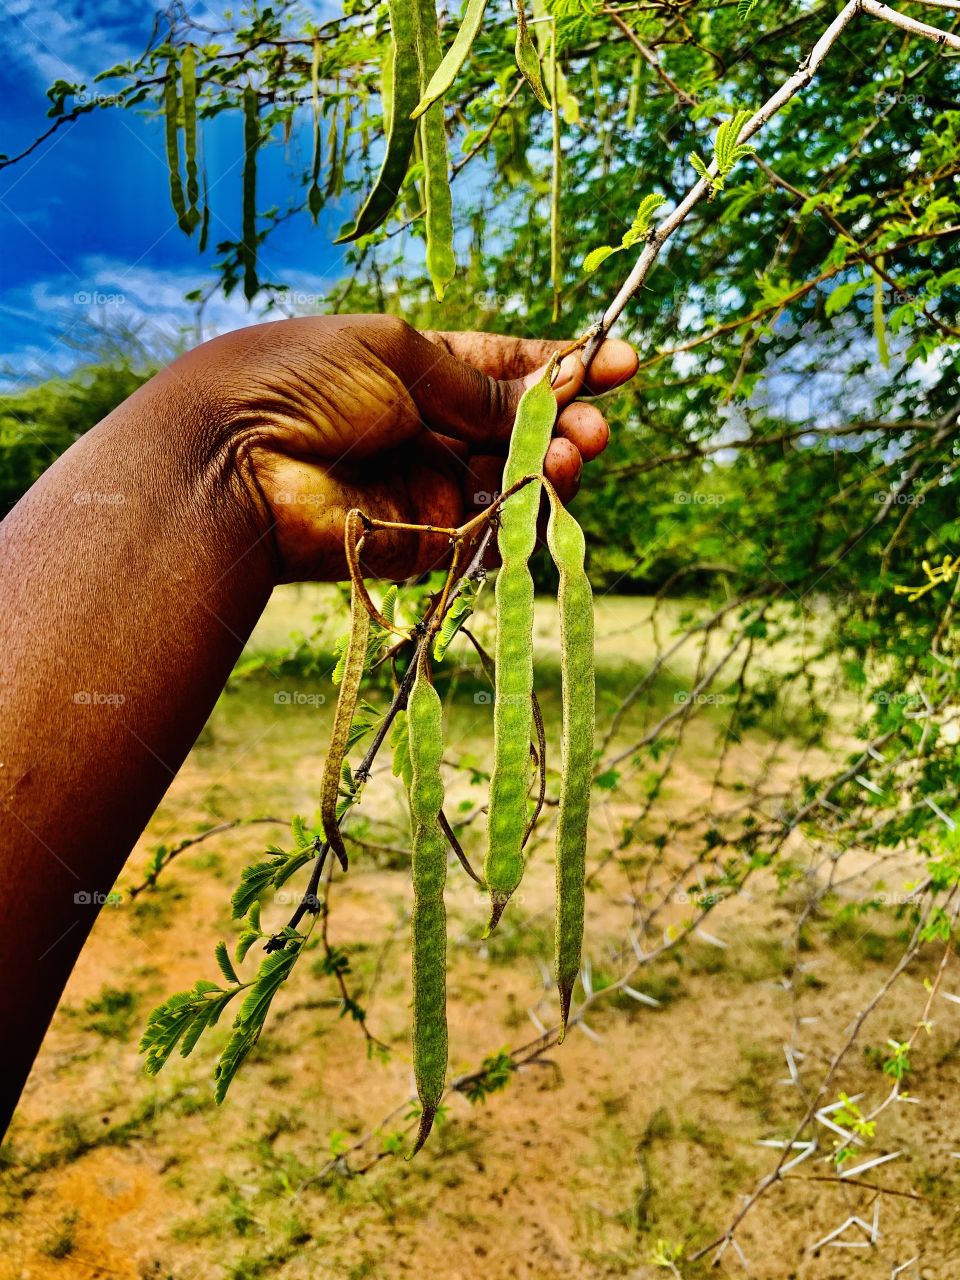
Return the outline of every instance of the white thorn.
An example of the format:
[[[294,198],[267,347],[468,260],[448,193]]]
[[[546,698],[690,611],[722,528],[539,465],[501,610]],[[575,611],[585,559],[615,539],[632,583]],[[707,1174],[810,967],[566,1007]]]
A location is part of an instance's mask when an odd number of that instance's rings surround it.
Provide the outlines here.
[[[873,1158],[858,1165],[850,1169],[842,1169],[839,1173],[840,1179],[849,1178],[897,1158],[903,1154],[901,1150],[890,1154]]]
[[[627,995],[639,1002],[654,1008],[661,1008],[661,1002],[646,993],[637,990],[625,984],[621,989]]]
[[[896,1280],[899,1275],[909,1267],[918,1261],[920,1255],[916,1255],[903,1264],[893,1266],[891,1273],[891,1280]]]
[[[957,825],[954,819],[944,812],[944,810],[934,801],[928,797],[924,797],[924,801],[928,806],[947,826],[950,831],[956,830]]]
[[[872,793],[879,796],[883,796],[883,791],[868,779],[862,775],[856,775],[854,779],[860,786],[868,790]]]

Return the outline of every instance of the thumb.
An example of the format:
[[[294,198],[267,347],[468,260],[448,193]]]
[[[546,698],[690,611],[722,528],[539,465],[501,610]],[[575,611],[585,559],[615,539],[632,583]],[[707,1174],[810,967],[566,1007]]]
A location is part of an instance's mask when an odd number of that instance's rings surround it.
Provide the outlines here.
[[[502,379],[495,378],[452,356],[447,356],[447,360],[410,390],[425,423],[433,429],[474,446],[506,447],[514,427],[518,407],[523,394],[542,380],[551,366],[548,362],[521,377]],[[557,399],[558,411],[574,400],[583,386],[585,370],[578,352],[573,352],[562,360],[553,377],[552,388]]]
[[[396,374],[414,403],[426,427],[479,448],[505,445],[509,439],[521,395],[544,375],[547,364],[519,378],[497,378],[458,358],[447,346],[430,340],[405,323],[389,319],[383,323],[357,330],[357,337]],[[583,366],[576,351],[564,359],[553,384],[561,407],[573,398],[583,381]]]

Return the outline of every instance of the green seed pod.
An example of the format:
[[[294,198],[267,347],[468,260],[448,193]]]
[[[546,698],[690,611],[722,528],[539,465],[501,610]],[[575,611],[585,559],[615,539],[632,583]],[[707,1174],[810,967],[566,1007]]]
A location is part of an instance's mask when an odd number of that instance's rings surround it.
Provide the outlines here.
[[[190,235],[202,218],[198,209],[199,197],[199,180],[197,158],[197,128],[195,50],[189,45],[184,48],[181,59],[182,98],[186,165],[186,199],[188,206],[186,213],[186,225],[181,224]]]
[[[551,87],[552,155],[550,232],[551,255],[552,319],[555,325],[560,317],[562,282],[561,249],[561,189],[562,161],[559,96],[558,91],[558,59],[557,54],[556,19],[551,22],[549,53],[549,67]]]
[[[338,129],[339,109],[339,102],[335,98],[331,114],[328,135],[328,177],[325,190],[325,198],[339,195],[342,189],[342,156],[339,146],[339,133]]]
[[[244,268],[244,294],[249,302],[254,298],[259,288],[257,272],[256,192],[256,160],[260,139],[258,98],[255,90],[249,86],[244,89],[243,100],[244,122],[244,160],[242,184],[243,195],[241,260]]]
[[[540,61],[538,54],[530,35],[524,8],[524,0],[516,0],[517,8],[517,29],[515,47],[515,56],[518,68],[530,86],[535,96],[542,106],[549,109],[550,103],[544,89]]]
[[[337,805],[343,766],[348,748],[350,730],[356,709],[367,653],[370,618],[354,582],[351,595],[351,630],[347,646],[332,734],[324,768],[321,786],[321,819],[326,839],[346,871],[348,863],[346,848],[337,821]]]
[[[311,183],[307,200],[308,208],[315,225],[324,203],[324,196],[319,186],[319,179],[321,164],[321,118],[319,88],[319,70],[321,50],[321,40],[314,40],[311,67],[311,94],[313,125],[313,147],[311,177]]]
[[[426,213],[426,261],[437,299],[442,301],[446,287],[455,274],[456,264],[453,246],[453,213],[449,179],[447,142],[443,103],[438,101],[427,109],[420,120],[421,142],[424,164],[424,198]],[[440,49],[435,0],[417,0],[417,14],[420,84],[424,88],[440,64]]]
[[[565,1033],[573,988],[580,968],[584,919],[585,859],[592,779],[595,701],[593,593],[584,567],[585,545],[583,533],[574,517],[564,508],[551,484],[544,480],[550,501],[550,515],[547,530],[547,543],[560,575],[558,596],[561,642],[562,706],[561,778],[556,850],[556,919],[555,968],[561,1004],[561,1041]]]
[[[384,134],[389,137],[392,127],[392,118],[394,103],[394,90],[393,79],[395,66],[396,52],[395,42],[391,33],[381,60],[381,96]]]
[[[384,159],[375,185],[359,214],[353,229],[338,238],[335,244],[349,241],[372,232],[386,219],[394,205],[408,167],[418,125],[410,117],[419,97],[419,62],[417,54],[417,0],[388,0],[395,52],[388,84],[381,86],[386,100],[385,113],[390,122]]]
[[[446,1016],[446,918],[443,894],[446,876],[447,845],[440,823],[444,792],[440,770],[442,754],[442,703],[429,678],[426,645],[420,652],[415,680],[408,699],[407,714],[411,771],[410,800],[412,827],[412,870],[414,898],[412,918],[413,1052],[417,1091],[423,1108],[417,1137],[411,1157],[421,1149],[430,1132],[443,1093],[448,1057],[448,1038]]]
[[[466,59],[481,26],[487,0],[468,0],[462,23],[452,44],[440,63],[431,75],[413,115],[414,120],[419,117],[450,88]]]
[[[541,483],[534,480],[504,502],[498,540],[502,564],[495,587],[496,623],[494,723],[494,764],[491,780],[488,825],[488,845],[483,875],[492,897],[491,929],[495,927],[510,896],[520,882],[523,870],[522,849],[526,827],[532,717],[533,668],[532,649],[534,590],[528,562],[535,545]],[[503,480],[504,491],[530,474],[540,476],[558,407],[551,387],[553,361],[542,379],[525,393],[519,404]]]
[[[203,205],[200,228],[200,235],[198,245],[198,252],[202,254],[206,250],[209,232],[210,213],[206,167],[204,166],[202,172]]]
[[[165,140],[171,203],[181,229],[185,227],[187,212],[180,174],[179,133],[178,63],[175,57],[169,58],[164,85]]]

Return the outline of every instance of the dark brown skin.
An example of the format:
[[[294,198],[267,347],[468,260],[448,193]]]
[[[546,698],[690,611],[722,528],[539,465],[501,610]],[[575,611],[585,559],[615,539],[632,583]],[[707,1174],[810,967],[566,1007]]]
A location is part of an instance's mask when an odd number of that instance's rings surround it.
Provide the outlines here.
[[[389,316],[293,319],[237,331],[196,348],[151,380],[53,464],[0,526],[0,654],[0,885],[0,1024],[6,1032],[0,1075],[0,1134],[5,1129],[63,989],[105,895],[199,733],[276,583],[303,579],[334,580],[344,577],[343,525],[351,506],[380,519],[456,526],[496,491],[518,399],[560,344],[469,333],[422,335]],[[598,394],[632,377],[638,360],[628,344],[610,340],[599,350],[585,386],[578,355],[566,357],[555,385],[561,411],[545,471],[566,501],[578,488],[582,463],[606,444],[608,430],[596,407],[573,404],[576,394]],[[443,562],[445,540],[411,534],[377,534],[364,561],[369,574],[397,580]],[[131,955],[148,952],[132,935]]]

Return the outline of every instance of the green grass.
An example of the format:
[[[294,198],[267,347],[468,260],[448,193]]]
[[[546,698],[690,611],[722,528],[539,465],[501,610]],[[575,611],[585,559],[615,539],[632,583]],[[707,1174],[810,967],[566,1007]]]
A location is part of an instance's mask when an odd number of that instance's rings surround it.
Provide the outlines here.
[[[68,1212],[49,1235],[40,1244],[40,1252],[45,1256],[53,1260],[63,1260],[72,1254],[76,1246],[76,1226],[79,1215],[75,1212]]]
[[[225,1277],[274,1276],[297,1254],[344,1277],[393,1274],[376,1224],[408,1237],[426,1212],[470,1219],[479,1169],[496,1164],[487,1144],[496,1130],[499,1097],[466,1119],[462,1101],[451,1102],[449,1123],[439,1124],[431,1149],[414,1163],[386,1159],[360,1179],[334,1174],[305,1192],[302,1212],[290,1199],[328,1160],[330,1129],[357,1137],[379,1117],[379,1103],[357,1099],[377,1068],[366,1064],[361,1033],[338,1018],[337,992],[314,951],[279,1001],[224,1110],[215,1112],[208,1074],[229,1019],[176,1071],[183,1084],[167,1093],[131,1082],[129,1096],[143,1105],[79,1115],[61,1110],[43,1159],[47,1168],[76,1161],[95,1148],[141,1141],[163,1149],[181,1208],[168,1232],[181,1246],[213,1252]],[[317,793],[334,708],[333,645],[347,620],[339,593],[329,587],[279,588],[202,736],[146,838],[147,849],[198,834],[220,820],[267,815],[316,819]],[[696,1181],[703,1168],[735,1196],[751,1170],[736,1165],[740,1134],[726,1135],[684,1115],[676,1098],[650,1095],[651,1118],[621,1115],[620,1093],[587,1077],[577,1095],[590,1110],[585,1149],[611,1189],[575,1223],[580,1257],[595,1257],[598,1274],[630,1274],[646,1268],[657,1239],[704,1241],[716,1228]],[[216,977],[210,952],[217,938],[235,936],[227,899],[240,869],[269,844],[290,845],[284,827],[244,825],[188,850],[160,873],[158,885],[123,906],[136,931],[148,937],[158,965],[139,974],[131,990],[107,985],[72,1015],[98,1062],[110,1040],[130,1041],[152,1005],[195,977]],[[402,949],[408,919],[408,820],[404,796],[384,750],[350,830],[387,852],[351,849],[350,904],[362,920],[343,926],[335,884],[331,940],[351,957],[348,984],[363,1005],[377,978],[370,1028],[393,1046],[391,1100],[408,1088],[408,960]],[[494,936],[483,940],[486,906],[455,864],[450,871],[450,959],[458,1014],[483,1015],[483,1036],[455,1044],[456,1070],[472,1068],[495,1047],[530,1038],[528,1008],[541,993],[537,961],[553,965],[552,853],[549,839],[531,848],[531,874]],[[660,1002],[662,1013],[621,993],[596,1007],[601,1035],[623,1027],[638,1044],[662,1035],[710,982],[726,991],[779,978],[787,963],[784,946],[757,926],[722,950],[698,940],[644,968],[631,984]],[[438,672],[450,700],[445,714],[446,757],[467,767],[447,773],[451,819],[482,809],[487,797],[493,707],[472,650],[461,639]],[[650,669],[656,653],[647,600],[603,598],[598,604],[598,696],[600,726]],[[634,816],[660,765],[652,756],[603,795],[604,846],[619,850],[641,886],[649,863],[678,856],[671,846],[655,847],[656,822]],[[560,673],[554,605],[539,601],[535,625],[537,676],[550,746],[550,795],[557,787]],[[624,718],[616,743],[625,747],[671,710],[695,679],[693,660],[682,657],[663,668]],[[744,1051],[717,1082],[751,1128],[768,1114],[772,1062]],[[723,702],[703,707],[682,748],[682,762],[699,779],[709,779],[730,709]],[[610,904],[602,882],[593,900],[593,986],[598,991],[621,972],[609,948]],[[507,1089],[525,1090],[535,1121],[556,1128],[549,1072],[509,1076]],[[167,932],[182,938],[187,921],[196,972],[166,981]],[[354,1055],[357,1098],[336,1098],[326,1070],[335,1055]],[[190,1142],[209,1131],[223,1135],[223,1163],[193,1162]],[[465,829],[464,842],[475,867],[483,861],[483,812]],[[750,731],[761,735],[791,714],[774,698]],[[668,645],[687,604],[663,604],[660,637]],[[671,779],[659,805],[680,814],[690,797]],[[476,630],[491,641],[490,594]],[[263,911],[272,928],[288,911],[271,902]],[[381,684],[365,695],[382,707],[388,695]],[[141,882],[146,855],[127,875]],[[353,1236],[366,1226],[373,1229],[359,1248]],[[383,937],[396,933],[384,964]],[[311,639],[289,641],[296,629]]]
[[[86,1001],[80,1023],[84,1029],[110,1039],[127,1040],[136,1024],[139,998],[133,990],[122,990],[104,985],[99,997]]]

